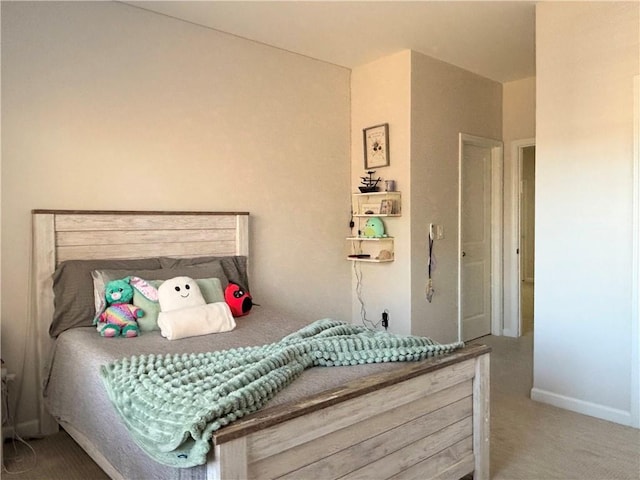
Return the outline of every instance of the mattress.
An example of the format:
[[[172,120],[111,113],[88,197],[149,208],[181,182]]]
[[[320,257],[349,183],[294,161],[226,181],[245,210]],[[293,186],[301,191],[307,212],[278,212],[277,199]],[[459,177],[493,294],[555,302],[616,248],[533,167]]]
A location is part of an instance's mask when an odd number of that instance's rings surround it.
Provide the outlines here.
[[[169,341],[161,336],[159,332],[145,332],[137,338],[102,338],[93,327],[75,328],[64,332],[56,340],[44,391],[47,408],[63,427],[68,424],[88,439],[124,478],[206,479],[205,466],[182,469],[164,466],[156,462],[137,446],[110,401],[99,374],[100,367],[112,361],[133,355],[147,354],[196,353],[272,343],[317,319],[311,318],[290,318],[267,307],[255,306],[249,315],[237,319],[234,331]],[[307,370],[300,377],[274,397],[265,407],[286,404],[370,374],[402,367],[398,362],[347,367],[320,367]]]

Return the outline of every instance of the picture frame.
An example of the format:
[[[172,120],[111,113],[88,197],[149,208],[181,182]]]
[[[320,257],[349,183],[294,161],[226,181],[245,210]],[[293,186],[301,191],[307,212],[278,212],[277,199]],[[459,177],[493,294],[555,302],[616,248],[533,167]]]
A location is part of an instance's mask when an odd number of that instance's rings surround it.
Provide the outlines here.
[[[379,213],[381,214],[390,215],[394,213],[393,208],[393,200],[389,199],[383,199],[381,201]]]
[[[390,165],[389,150],[389,124],[385,123],[363,129],[364,157],[364,165],[366,170],[388,166]]]

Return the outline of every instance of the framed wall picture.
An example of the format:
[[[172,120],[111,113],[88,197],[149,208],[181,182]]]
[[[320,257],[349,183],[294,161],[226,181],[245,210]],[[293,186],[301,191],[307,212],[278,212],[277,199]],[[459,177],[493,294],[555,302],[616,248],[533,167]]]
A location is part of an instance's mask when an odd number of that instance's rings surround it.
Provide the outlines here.
[[[389,144],[388,123],[383,124],[363,129],[364,145],[364,158],[365,170],[387,166],[390,164],[389,155]]]

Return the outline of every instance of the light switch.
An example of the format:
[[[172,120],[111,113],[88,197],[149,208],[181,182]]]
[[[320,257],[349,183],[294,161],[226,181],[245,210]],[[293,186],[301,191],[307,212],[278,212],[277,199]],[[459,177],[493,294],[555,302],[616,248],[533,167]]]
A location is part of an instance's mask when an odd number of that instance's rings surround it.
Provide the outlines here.
[[[444,233],[443,226],[430,223],[429,226],[429,232],[432,238],[436,240],[439,240],[444,238]]]

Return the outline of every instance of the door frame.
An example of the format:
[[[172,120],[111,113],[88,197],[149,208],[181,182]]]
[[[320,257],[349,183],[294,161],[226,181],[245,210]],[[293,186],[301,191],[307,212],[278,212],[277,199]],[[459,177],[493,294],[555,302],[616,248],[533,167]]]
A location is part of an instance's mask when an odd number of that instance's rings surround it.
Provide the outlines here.
[[[511,171],[511,222],[511,243],[505,250],[505,262],[510,266],[507,274],[509,290],[510,309],[503,326],[503,336],[520,337],[522,331],[520,274],[521,276],[520,253],[520,226],[522,179],[523,149],[527,147],[535,146],[535,138],[511,141],[511,155],[513,167]]]
[[[634,105],[633,171],[632,244],[632,274],[631,337],[631,401],[631,425],[640,429],[640,74],[634,78]]]
[[[458,245],[457,300],[458,322],[458,339],[462,340],[462,298],[463,294],[462,283],[462,200],[463,152],[465,144],[491,148],[491,335],[502,335],[503,313],[503,142],[496,140],[463,133],[459,133],[458,184]]]

